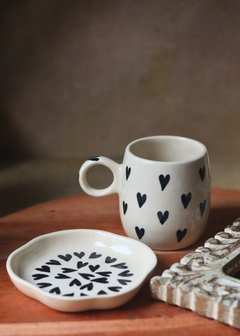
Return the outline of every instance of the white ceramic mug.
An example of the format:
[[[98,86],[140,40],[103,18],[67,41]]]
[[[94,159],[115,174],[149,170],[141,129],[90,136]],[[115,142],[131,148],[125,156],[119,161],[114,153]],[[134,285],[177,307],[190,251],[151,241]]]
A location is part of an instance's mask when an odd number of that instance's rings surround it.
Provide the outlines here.
[[[173,250],[185,248],[196,242],[203,232],[207,223],[210,209],[210,179],[209,160],[206,147],[200,142],[186,138],[174,136],[153,136],[132,141],[126,148],[122,164],[117,163],[105,157],[94,157],[86,161],[82,166],[79,172],[79,182],[83,190],[91,196],[102,196],[114,193],[119,193],[120,216],[125,231],[128,236],[139,240],[153,249],[162,250]],[[113,183],[108,187],[100,190],[92,188],[87,182],[86,173],[94,165],[103,165],[109,168],[113,174]]]

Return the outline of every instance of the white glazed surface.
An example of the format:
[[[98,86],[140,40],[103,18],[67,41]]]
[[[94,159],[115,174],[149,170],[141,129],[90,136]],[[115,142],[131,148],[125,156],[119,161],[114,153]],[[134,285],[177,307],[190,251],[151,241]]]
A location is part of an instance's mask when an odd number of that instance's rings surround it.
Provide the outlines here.
[[[135,295],[144,283],[151,275],[157,263],[156,257],[152,250],[145,245],[129,238],[98,230],[68,230],[48,234],[38,237],[13,252],[7,260],[7,271],[12,281],[20,291],[29,296],[56,310],[68,312],[72,312],[93,309],[105,309],[114,308],[127,302]]]
[[[206,226],[210,209],[210,181],[209,160],[206,148],[203,144],[191,139],[171,136],[157,136],[137,140],[129,144],[126,149],[121,166],[104,157],[96,157],[86,161],[80,170],[79,179],[80,184],[84,191],[93,196],[103,196],[117,191],[119,195],[119,206],[121,219],[124,229],[128,236],[141,241],[153,249],[162,250],[173,250],[185,248],[196,242],[203,232]],[[97,190],[89,186],[86,179],[86,171],[95,164],[103,164],[112,170],[114,177],[112,185],[102,190]]]

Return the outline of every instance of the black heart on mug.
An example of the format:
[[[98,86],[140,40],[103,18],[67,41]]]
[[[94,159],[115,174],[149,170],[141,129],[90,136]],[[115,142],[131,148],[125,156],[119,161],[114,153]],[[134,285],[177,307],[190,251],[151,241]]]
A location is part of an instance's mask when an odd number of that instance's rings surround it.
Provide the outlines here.
[[[128,208],[128,204],[123,201],[123,210],[124,216],[126,213]]]
[[[140,240],[143,236],[144,236],[145,232],[144,228],[138,229],[140,228],[136,226],[135,229],[137,235]]]
[[[126,179],[127,181],[129,177],[131,172],[131,167],[126,166]]]
[[[159,177],[159,181],[161,186],[162,191],[163,191],[169,182],[170,180],[170,175],[168,174],[164,177],[165,176],[161,174]]]
[[[187,195],[183,194],[182,195],[181,197],[182,203],[185,209],[186,209],[188,205],[191,200],[191,193],[190,191]]]
[[[139,191],[137,194],[137,199],[139,207],[141,208],[146,201],[147,197],[146,194],[141,195],[141,194]]]
[[[204,168],[200,168],[199,171],[200,177],[202,181],[204,181],[205,173],[205,166],[202,167]]]
[[[200,209],[201,217],[202,217],[205,210],[206,204],[206,200],[204,200],[204,201],[200,203],[199,207]]]
[[[176,233],[178,242],[180,242],[185,236],[187,232],[187,231],[186,227],[185,229],[181,231],[182,230],[177,230],[177,232]]]
[[[166,210],[163,214],[161,211],[158,211],[157,215],[159,220],[162,225],[165,223],[169,216],[169,212],[167,211]]]

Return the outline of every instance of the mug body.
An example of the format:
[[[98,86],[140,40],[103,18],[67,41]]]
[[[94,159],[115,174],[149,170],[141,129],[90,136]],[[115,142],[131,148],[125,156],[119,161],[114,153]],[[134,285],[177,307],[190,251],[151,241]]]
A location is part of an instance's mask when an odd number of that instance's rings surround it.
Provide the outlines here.
[[[210,209],[210,183],[209,160],[206,147],[198,141],[186,138],[174,136],[154,136],[134,141],[127,146],[121,167],[118,189],[121,220],[125,231],[128,236],[139,240],[153,249],[162,250],[170,250],[181,249],[190,245],[197,241],[203,232],[207,223]]]

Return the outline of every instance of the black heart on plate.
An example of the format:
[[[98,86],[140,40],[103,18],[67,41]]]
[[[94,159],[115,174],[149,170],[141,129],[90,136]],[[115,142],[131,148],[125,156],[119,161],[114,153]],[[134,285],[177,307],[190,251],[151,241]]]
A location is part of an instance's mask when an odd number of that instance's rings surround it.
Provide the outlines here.
[[[61,265],[61,263],[59,261],[52,259],[48,262],[45,263],[48,265]]]
[[[110,271],[104,271],[102,272],[95,272],[98,274],[104,277],[109,277],[111,273],[112,275],[112,272]]]
[[[75,269],[67,268],[62,268],[62,272],[65,273],[70,273],[78,270]]]
[[[191,192],[190,191],[187,195],[183,194],[182,195],[181,197],[182,203],[185,209],[186,209],[188,205],[191,200],[192,194],[191,196]]]
[[[44,265],[42,266],[40,267],[42,268],[36,268],[36,270],[43,272],[50,272],[50,267],[45,265]]]
[[[98,295],[102,295],[107,294],[105,291],[101,290],[96,294]]]
[[[40,287],[38,288],[45,288],[53,285],[51,283],[47,283],[41,282],[43,283],[38,283],[36,284]]]
[[[107,256],[105,260],[105,263],[112,263],[116,261],[117,259],[116,258],[112,258],[109,256]]]
[[[110,286],[112,287],[108,287],[108,289],[114,292],[119,292],[122,287],[118,286]]]
[[[77,279],[76,278],[72,280],[69,285],[70,286],[72,287],[73,285],[80,286],[81,286],[81,282]]]
[[[80,260],[77,264],[77,267],[78,269],[84,267],[88,265],[88,262],[85,262],[85,263],[81,261]]]
[[[93,288],[93,284],[91,283],[90,283],[83,285],[80,289],[82,290],[86,288],[88,289],[88,291],[92,290]]]
[[[72,278],[64,274],[59,273],[56,277],[55,275],[55,279],[63,279]]]
[[[177,230],[177,232],[176,233],[178,242],[180,242],[185,236],[187,232],[187,231],[186,227],[184,230]]]
[[[143,228],[140,229],[140,228],[136,226],[135,229],[137,235],[140,240],[144,235],[145,233],[145,229]]]
[[[118,282],[122,285],[126,285],[130,282],[132,282],[132,280],[124,279],[118,279]]]
[[[124,271],[118,274],[118,276],[128,277],[133,276],[133,275],[134,274],[129,272],[131,271],[128,270]]]
[[[102,278],[98,278],[91,280],[94,282],[101,283],[105,283],[103,284],[109,283],[106,277],[100,277]]]
[[[161,186],[162,191],[165,189],[170,180],[170,175],[168,174],[164,177],[165,176],[161,174],[159,177],[159,181]]]
[[[96,254],[98,253],[94,252],[90,254],[92,255],[89,256],[89,259],[93,259],[98,258],[102,256],[101,254]]]
[[[79,252],[81,253],[75,252],[74,251],[74,255],[81,259],[85,254],[84,252]]]
[[[96,266],[90,265],[89,264],[89,269],[93,272],[95,272],[98,268],[99,270],[100,265],[94,265]]]
[[[86,273],[77,273],[84,278],[84,279],[89,280],[93,277],[96,277],[92,274]]]
[[[60,294],[61,292],[59,288],[60,287],[56,287],[54,288],[49,291],[49,293],[53,293]]]
[[[71,261],[72,255],[68,254],[64,255],[66,256],[62,255],[59,255],[57,256],[63,260],[68,262],[70,259]]]
[[[49,275],[43,274],[34,274],[31,276],[35,279],[33,280],[39,280],[46,277],[49,277]]]
[[[125,265],[127,264],[124,262],[114,265],[110,266],[113,267],[120,269],[125,269],[129,267]]]

